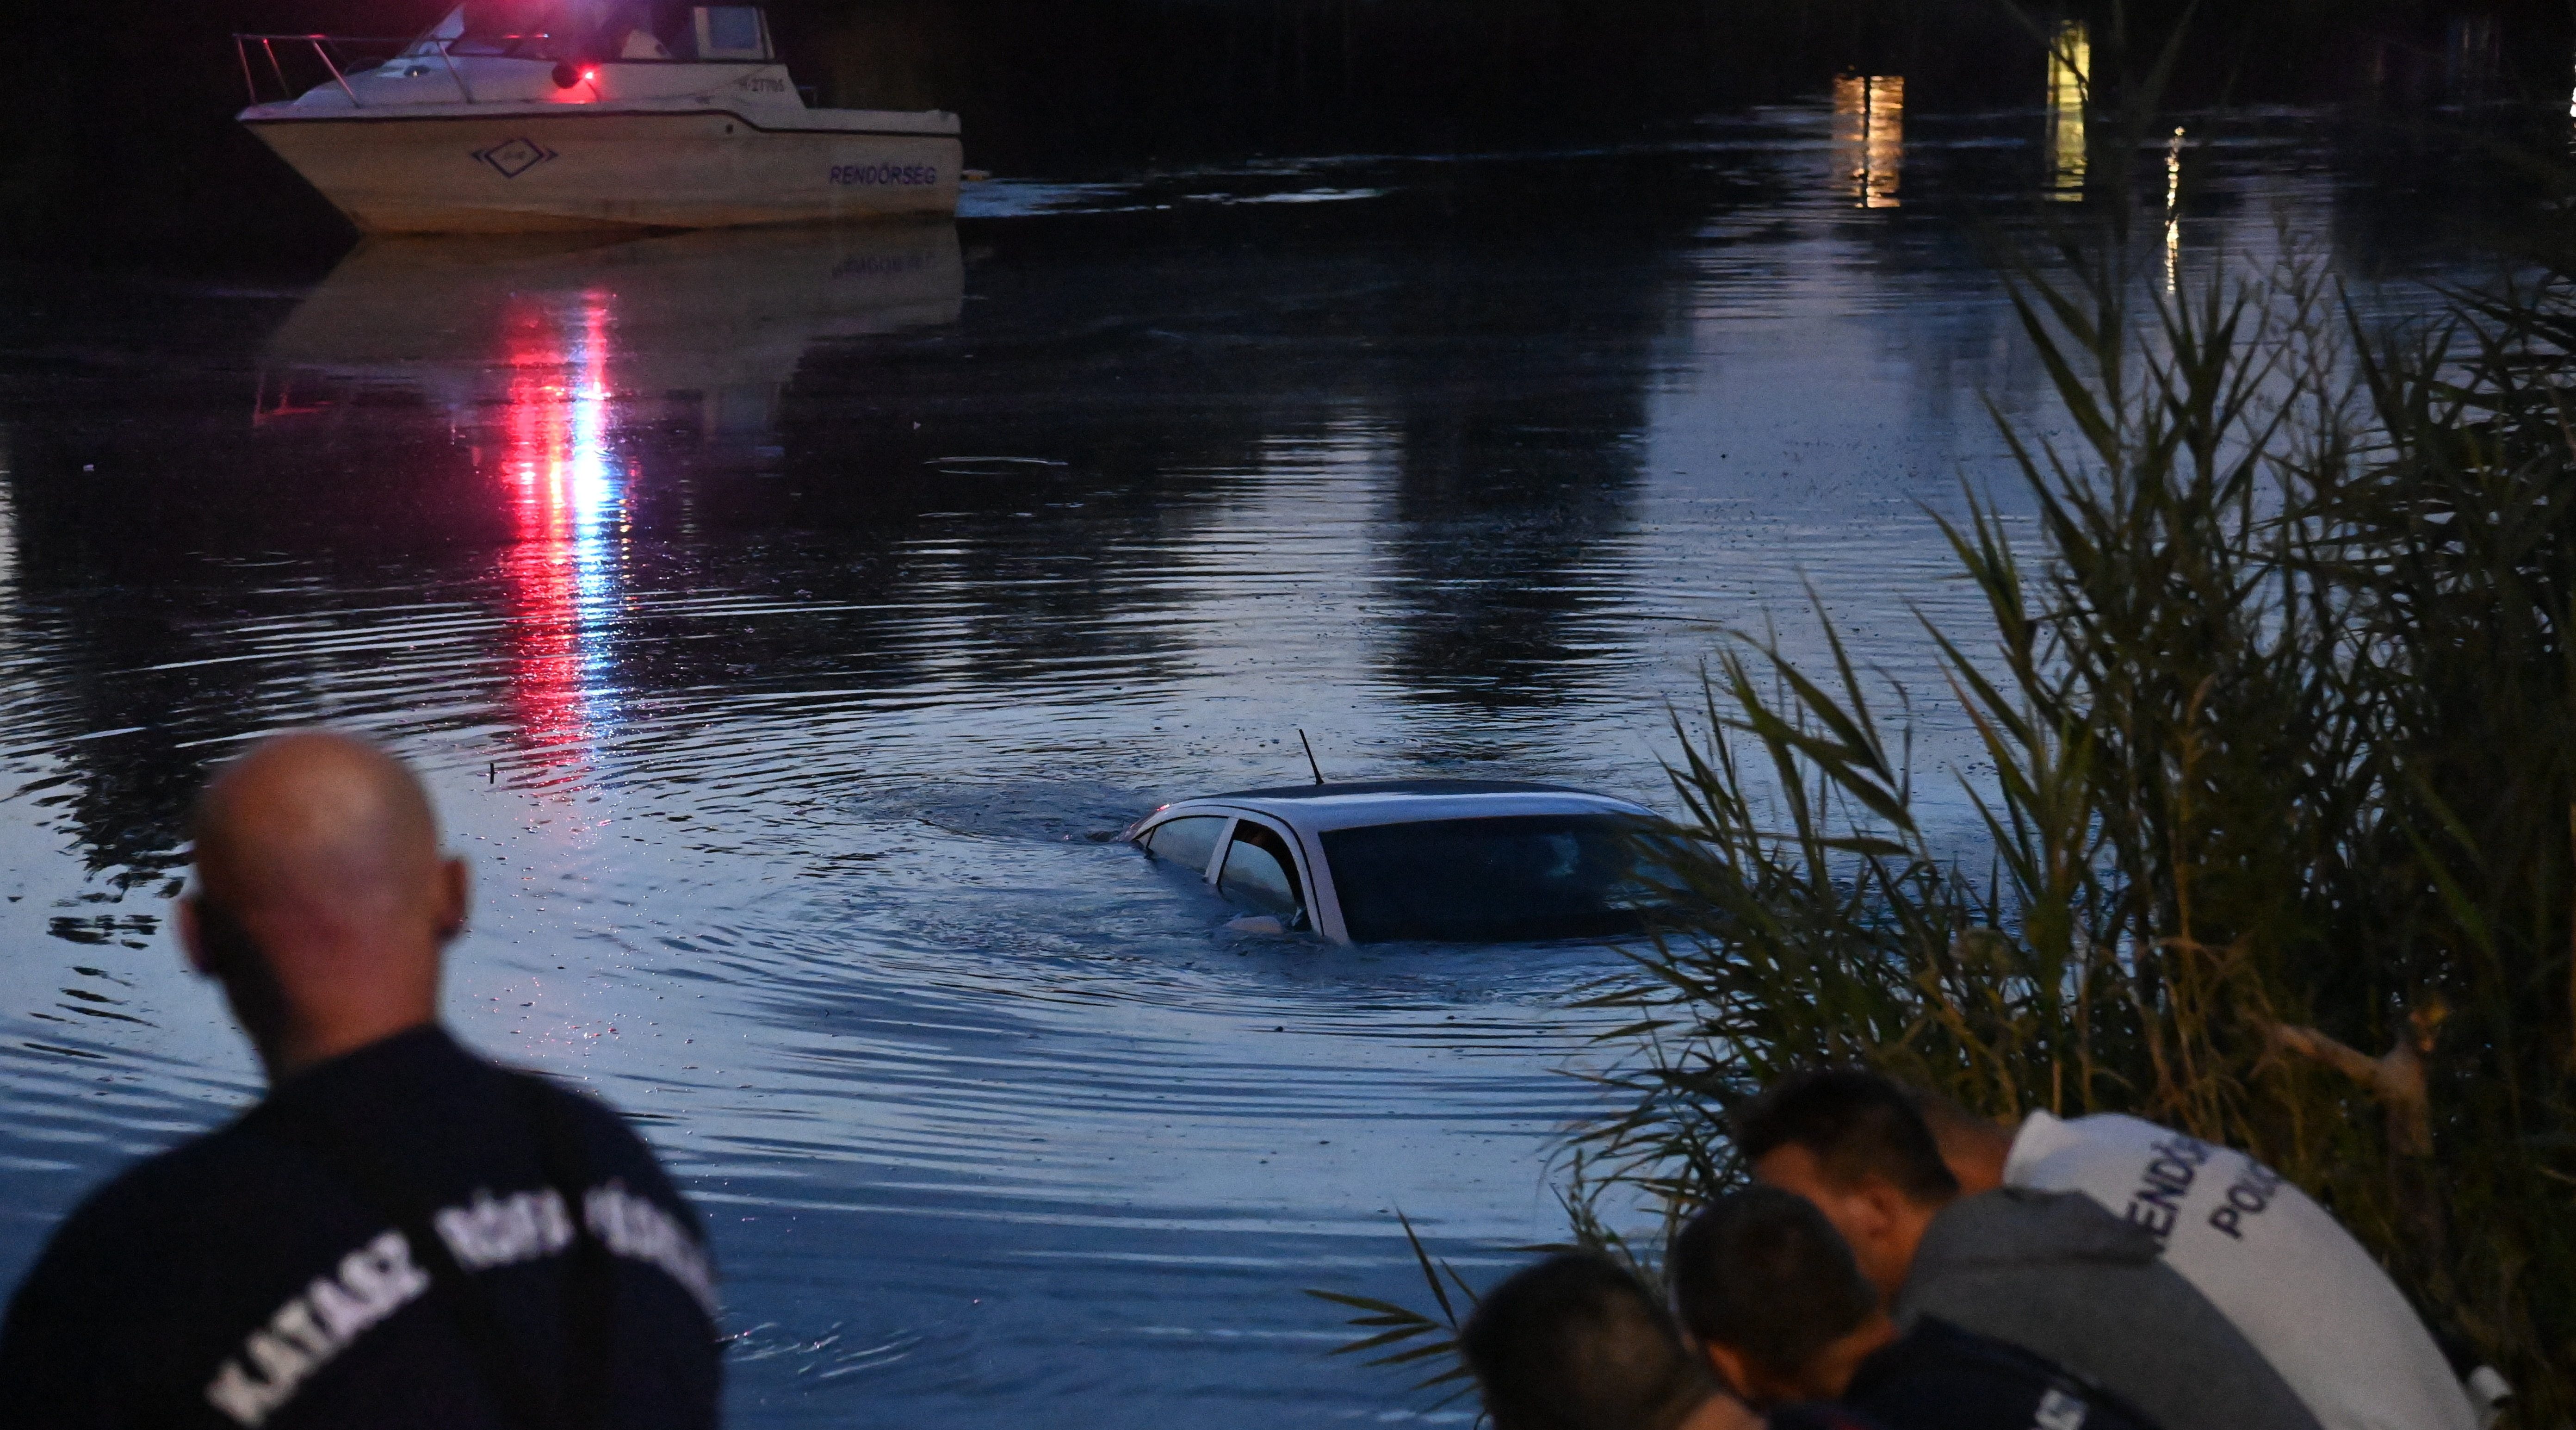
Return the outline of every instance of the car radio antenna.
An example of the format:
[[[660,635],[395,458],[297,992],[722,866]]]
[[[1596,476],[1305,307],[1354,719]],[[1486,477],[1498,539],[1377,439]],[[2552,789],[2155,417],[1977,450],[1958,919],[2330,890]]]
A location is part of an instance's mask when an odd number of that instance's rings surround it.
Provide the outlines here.
[[[1315,786],[1323,786],[1326,782],[1320,771],[1311,744],[1301,727],[1297,731],[1309,762]]]

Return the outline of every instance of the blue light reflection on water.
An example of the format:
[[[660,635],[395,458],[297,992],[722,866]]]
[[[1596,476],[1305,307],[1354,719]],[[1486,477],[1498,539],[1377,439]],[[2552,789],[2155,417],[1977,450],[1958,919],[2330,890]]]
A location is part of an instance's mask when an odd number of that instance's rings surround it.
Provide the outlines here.
[[[497,426],[502,435],[501,470],[512,488],[513,540],[502,559],[513,593],[518,666],[511,681],[525,729],[564,762],[587,761],[602,723],[615,663],[611,635],[617,614],[627,480],[615,447],[616,399],[612,384],[614,296],[602,288],[589,288],[561,298],[518,298],[505,314],[505,362],[510,375]]]
[[[618,537],[624,523],[625,475],[619,468],[612,443],[609,374],[613,297],[595,288],[583,294],[582,327],[569,364],[580,376],[572,398],[570,485],[577,641],[582,653],[582,695],[594,724],[604,713],[596,707],[609,666],[608,630],[613,621],[616,601]]]

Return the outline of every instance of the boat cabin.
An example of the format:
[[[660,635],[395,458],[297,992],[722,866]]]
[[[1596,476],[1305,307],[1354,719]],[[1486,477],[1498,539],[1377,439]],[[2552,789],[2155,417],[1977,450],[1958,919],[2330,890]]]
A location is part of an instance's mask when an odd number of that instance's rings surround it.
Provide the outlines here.
[[[760,6],[676,3],[672,0],[463,0],[427,31],[407,41],[363,41],[320,36],[237,36],[254,106],[284,102],[302,110],[376,109],[394,106],[662,100],[720,96],[726,103],[802,109],[807,101],[778,61],[765,12]]]
[[[757,6],[671,3],[667,0],[464,0],[418,40],[402,58],[485,56],[579,62],[771,63],[776,59],[764,10]]]

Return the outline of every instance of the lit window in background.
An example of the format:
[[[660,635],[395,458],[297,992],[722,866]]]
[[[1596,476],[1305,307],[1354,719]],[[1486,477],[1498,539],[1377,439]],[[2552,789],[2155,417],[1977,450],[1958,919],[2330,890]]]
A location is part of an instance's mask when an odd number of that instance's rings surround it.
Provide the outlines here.
[[[2087,171],[2086,120],[2090,65],[2089,32],[2083,21],[2060,22],[2049,46],[2047,78],[2051,198],[2069,201],[2082,199]]]
[[[1898,208],[1898,187],[1902,154],[1904,85],[1903,77],[1845,75],[1834,81],[1835,149],[1842,176],[1840,191],[1864,208]]]
[[[515,539],[502,567],[511,629],[510,693],[522,735],[554,768],[579,761],[592,734],[594,697],[607,660],[606,639],[616,600],[616,562],[625,515],[622,477],[608,442],[610,396],[606,363],[610,297],[594,289],[567,303],[524,300],[514,305],[505,325],[505,359],[511,374],[502,425],[501,472]]]

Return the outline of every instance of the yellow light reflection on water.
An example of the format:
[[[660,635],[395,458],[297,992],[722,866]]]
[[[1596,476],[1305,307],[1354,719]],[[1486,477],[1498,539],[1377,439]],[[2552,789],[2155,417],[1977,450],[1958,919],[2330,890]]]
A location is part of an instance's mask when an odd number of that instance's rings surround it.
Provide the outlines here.
[[[5,597],[16,585],[19,564],[13,477],[13,432],[7,424],[0,424],[0,597]],[[0,608],[0,628],[15,624],[7,613],[15,607],[13,601]]]
[[[2179,197],[2185,129],[2178,125],[2172,132],[2166,155],[2165,226],[2164,224],[2166,290],[2172,294],[2178,290],[2180,242],[2180,220]]]
[[[1902,76],[1839,76],[1834,87],[1835,147],[1840,173],[1838,190],[1863,208],[1893,208],[1899,206],[1898,189],[1902,154],[1904,85]]]
[[[2089,32],[2083,21],[2061,21],[2050,40],[2047,76],[2051,198],[2070,201],[2082,198],[2087,172],[2086,118],[2090,61]]]

